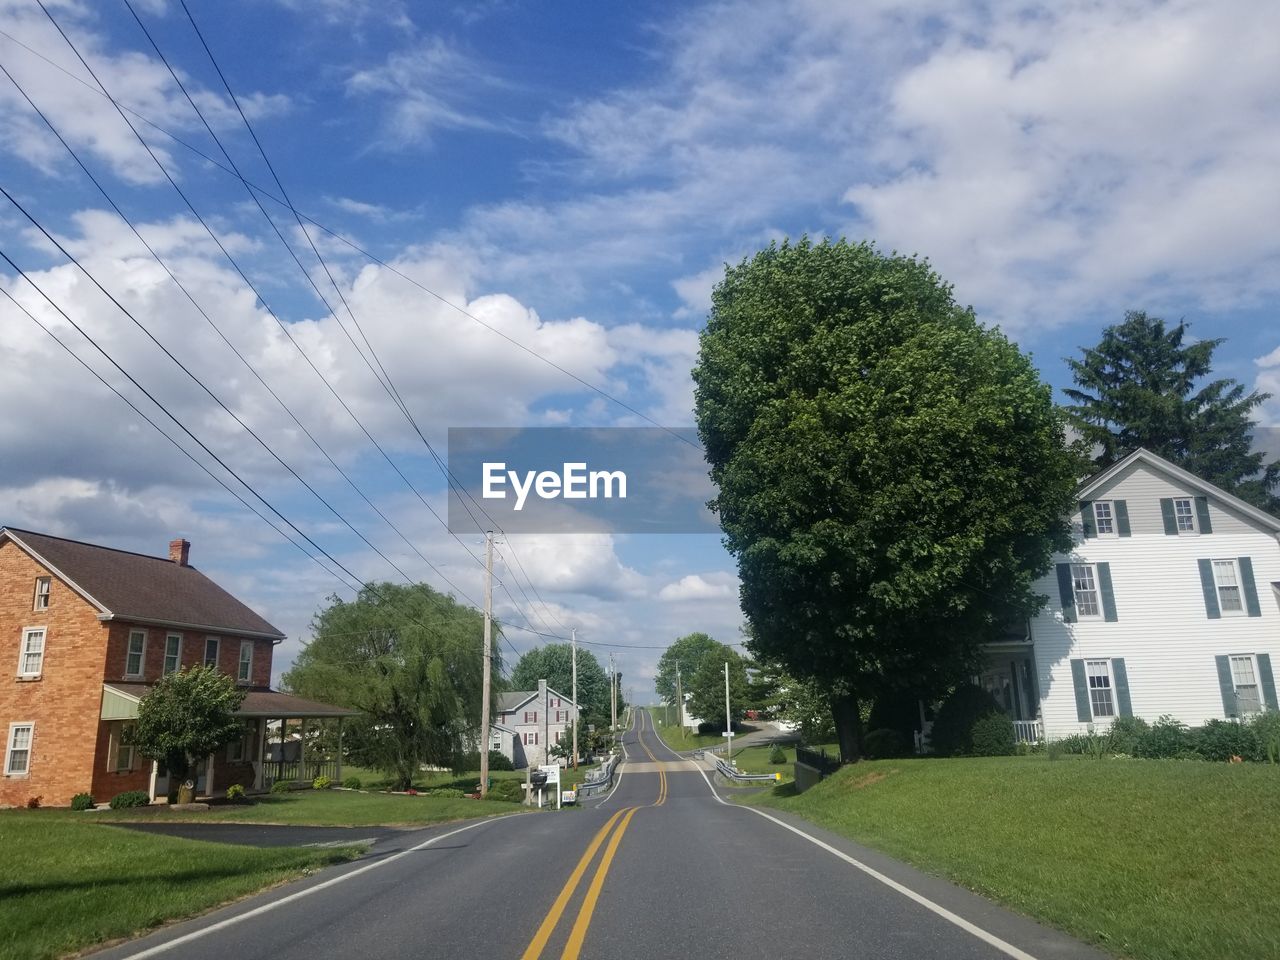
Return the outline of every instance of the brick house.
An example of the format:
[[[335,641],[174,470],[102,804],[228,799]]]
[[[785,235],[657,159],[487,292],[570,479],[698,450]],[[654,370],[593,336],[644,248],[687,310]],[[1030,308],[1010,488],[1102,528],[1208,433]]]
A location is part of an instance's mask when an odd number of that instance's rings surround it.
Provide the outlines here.
[[[223,793],[233,783],[260,790],[286,771],[272,768],[266,748],[267,721],[343,717],[353,712],[270,690],[273,651],[285,635],[189,564],[189,542],[175,539],[164,559],[6,527],[0,529],[0,655],[16,667],[13,678],[0,683],[0,805],[22,805],[35,796],[45,805],[66,805],[75,793],[90,792],[100,801],[126,790],[145,790],[154,798],[165,798],[170,790],[166,769],[138,755],[128,743],[127,730],[150,686],[166,674],[199,664],[215,666],[244,686],[247,695],[238,713],[245,720],[245,736],[200,763],[197,794]]]

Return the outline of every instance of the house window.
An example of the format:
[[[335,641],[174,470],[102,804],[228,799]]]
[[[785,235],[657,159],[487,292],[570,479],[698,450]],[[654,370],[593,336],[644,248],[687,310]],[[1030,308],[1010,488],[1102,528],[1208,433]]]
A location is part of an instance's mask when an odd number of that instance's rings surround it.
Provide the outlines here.
[[[33,738],[34,723],[27,722],[10,724],[5,763],[5,776],[15,775],[19,776],[26,775],[29,771],[31,746]]]
[[[216,637],[207,637],[205,644],[204,658],[203,662],[206,667],[216,668],[218,664],[218,660],[220,640]]]
[[[525,732],[524,735],[524,745],[538,745],[538,740],[539,736],[538,732]]]
[[[133,724],[120,724],[116,752],[115,772],[124,772],[132,770],[134,765],[135,748],[132,742],[133,730]]]
[[[132,630],[129,634],[126,658],[125,675],[131,677],[142,677],[144,670],[144,655],[146,639],[146,632],[142,630]]]
[[[41,611],[49,609],[51,582],[51,577],[38,577],[35,582],[34,604],[33,607],[35,611]]]
[[[1106,660],[1086,661],[1086,668],[1092,714],[1094,718],[1114,717],[1115,711],[1110,662]]]
[[[1220,609],[1223,614],[1244,614],[1244,607],[1237,561],[1233,559],[1213,560],[1213,571]]]
[[[524,723],[536,723],[538,718],[537,711],[524,711]]]
[[[166,639],[165,654],[163,668],[163,673],[167,675],[179,671],[181,666],[181,652],[182,638],[181,634],[167,634]]]
[[[45,645],[46,632],[44,627],[37,628],[27,628],[23,631],[19,671],[19,675],[23,677],[37,677],[41,675]]]
[[[230,742],[227,748],[227,758],[228,762],[238,763],[245,762],[249,755],[249,738],[251,734],[251,729],[247,725],[239,738]]]
[[[247,683],[251,680],[253,651],[254,644],[252,640],[242,640],[240,648],[237,675],[238,681]]]
[[[556,710],[556,723],[565,722],[569,719],[568,715],[568,711]]]
[[[1116,535],[1115,520],[1112,501],[1094,501],[1093,506],[1095,518],[1095,525],[1098,536],[1103,537]]]
[[[1194,504],[1192,498],[1175,498],[1173,502],[1177,533],[1182,534],[1191,534],[1197,532]]]
[[[1231,656],[1231,668],[1238,713],[1243,716],[1262,712],[1262,702],[1253,655]]]
[[[560,698],[555,698],[550,704],[551,707],[557,707],[555,708],[561,707],[562,703]]]
[[[1094,566],[1087,564],[1071,564],[1074,596],[1077,614],[1081,618],[1096,618],[1101,616],[1096,574]]]

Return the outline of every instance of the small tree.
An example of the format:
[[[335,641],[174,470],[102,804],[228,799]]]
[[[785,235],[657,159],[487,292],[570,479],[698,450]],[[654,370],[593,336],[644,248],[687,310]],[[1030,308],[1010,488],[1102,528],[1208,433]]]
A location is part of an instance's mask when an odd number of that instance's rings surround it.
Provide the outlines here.
[[[197,666],[163,677],[141,701],[133,731],[133,744],[143,756],[163,763],[169,770],[171,781],[179,783],[178,798],[180,802],[192,802],[195,789],[185,786],[191,771],[199,760],[243,735],[243,721],[235,715],[245,696],[231,677],[212,668]]]

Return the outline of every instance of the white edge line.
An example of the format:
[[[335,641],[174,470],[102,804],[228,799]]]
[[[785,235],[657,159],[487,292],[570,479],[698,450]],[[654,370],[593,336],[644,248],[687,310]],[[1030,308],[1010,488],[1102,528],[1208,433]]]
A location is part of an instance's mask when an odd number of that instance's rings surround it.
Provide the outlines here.
[[[801,837],[859,870],[890,888],[1015,960],[1037,960],[1037,958],[958,915],[910,888],[838,849],[792,825],[754,807],[730,803],[719,795],[701,767],[697,769],[716,800],[723,805],[751,812]]]
[[[625,760],[629,759],[627,754],[625,740],[621,740],[624,756],[624,761],[619,761],[617,773],[613,787],[605,797],[596,805],[594,809],[598,810],[611,799],[620,784],[623,774],[623,765]]]
[[[284,897],[262,905],[244,913],[230,917],[133,954],[127,955],[126,960],[143,960],[247,920],[264,914],[363,874],[394,862],[408,855],[429,847],[437,842],[478,827],[486,825],[507,817],[491,817],[430,838],[426,841],[381,860],[375,861]]]

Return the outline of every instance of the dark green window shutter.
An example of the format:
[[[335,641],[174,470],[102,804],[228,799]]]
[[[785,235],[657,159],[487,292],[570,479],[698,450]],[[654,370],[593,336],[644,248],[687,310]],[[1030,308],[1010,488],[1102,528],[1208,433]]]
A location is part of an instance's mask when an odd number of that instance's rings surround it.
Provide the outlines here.
[[[1121,658],[1113,658],[1111,662],[1118,714],[1121,717],[1133,717],[1125,660]]]
[[[1067,563],[1058,563],[1057,568],[1057,576],[1064,621],[1069,622],[1077,622],[1071,565]]]
[[[1208,618],[1213,619],[1219,619],[1221,614],[1213,572],[1212,559],[1199,559],[1198,563],[1205,605]]]
[[[1212,534],[1212,525],[1208,505],[1208,501],[1207,497],[1201,496],[1196,496],[1194,501],[1197,518],[1199,533],[1204,534]]]
[[[1225,655],[1215,657],[1225,717],[1234,717],[1238,715],[1238,709],[1229,657]]]
[[[1115,514],[1118,536],[1123,537],[1131,537],[1131,529],[1126,500],[1117,500],[1113,502],[1113,509]]]
[[[1096,566],[1105,622],[1116,622],[1118,619],[1112,580],[1110,572],[1109,563],[1098,563]]]
[[[1280,703],[1277,699],[1277,692],[1269,654],[1261,653],[1256,655],[1260,683],[1266,708],[1273,711],[1280,710]]]
[[[1261,617],[1259,598],[1254,577],[1252,562],[1250,557],[1237,557],[1246,610],[1249,617]]]
[[[1070,662],[1074,688],[1078,721],[1086,723],[1091,722],[1092,718],[1091,708],[1084,659],[1072,659]]]
[[[1172,498],[1160,498],[1160,504],[1165,535],[1178,535],[1177,525]]]
[[[1092,501],[1080,501],[1079,505],[1081,512],[1084,538],[1088,539],[1097,537],[1095,514],[1094,514]]]

